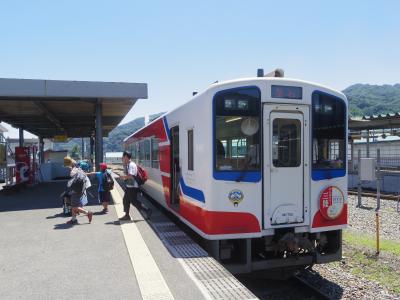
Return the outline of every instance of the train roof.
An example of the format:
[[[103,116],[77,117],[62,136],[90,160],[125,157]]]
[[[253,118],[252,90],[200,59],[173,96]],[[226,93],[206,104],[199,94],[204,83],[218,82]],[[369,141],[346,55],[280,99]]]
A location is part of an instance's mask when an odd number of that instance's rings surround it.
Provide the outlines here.
[[[310,85],[314,86],[339,97],[343,99],[347,102],[347,98],[343,93],[339,91],[321,84],[309,81],[291,78],[281,77],[249,77],[247,78],[242,78],[230,80],[223,81],[219,82],[217,81],[213,83],[205,90],[194,95],[189,101],[182,104],[178,106],[172,110],[165,113],[153,120],[124,139],[123,142],[127,141],[132,137],[143,129],[143,128],[152,124],[163,118],[163,117],[187,104],[192,101],[208,92],[225,87],[230,87],[231,88],[237,85],[253,85],[257,83],[263,82],[274,81],[282,83],[286,82],[289,83],[297,83]]]
[[[343,98],[347,101],[346,96],[342,92],[330,87],[317,83],[310,81],[302,80],[293,78],[281,77],[247,77],[249,78],[244,78],[229,80],[218,82],[213,83],[206,91],[208,91],[216,87],[221,87],[228,86],[236,84],[242,84],[244,83],[253,84],[256,82],[274,81],[291,83],[295,82],[297,83],[310,85],[326,90]]]

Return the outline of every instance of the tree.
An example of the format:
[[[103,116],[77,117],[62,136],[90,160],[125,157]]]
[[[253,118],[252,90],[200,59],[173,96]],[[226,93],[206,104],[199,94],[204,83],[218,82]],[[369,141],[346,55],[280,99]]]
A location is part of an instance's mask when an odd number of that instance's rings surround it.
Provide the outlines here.
[[[79,160],[80,158],[80,147],[79,149],[78,145],[74,145],[72,148],[70,156],[72,156],[70,157],[76,160]]]

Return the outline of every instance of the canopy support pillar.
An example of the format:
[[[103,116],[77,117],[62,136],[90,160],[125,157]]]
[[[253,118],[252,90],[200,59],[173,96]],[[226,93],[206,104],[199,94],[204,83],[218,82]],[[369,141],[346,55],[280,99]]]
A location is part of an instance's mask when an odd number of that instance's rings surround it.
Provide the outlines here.
[[[23,128],[19,128],[19,147],[23,147],[24,145],[24,132]]]
[[[102,116],[102,102],[99,98],[96,103],[96,118],[95,139],[95,159],[96,171],[100,171],[100,164],[103,160],[103,143]]]
[[[39,137],[39,154],[40,152],[39,160],[40,164],[41,164],[45,163],[44,158],[44,142],[43,137]]]

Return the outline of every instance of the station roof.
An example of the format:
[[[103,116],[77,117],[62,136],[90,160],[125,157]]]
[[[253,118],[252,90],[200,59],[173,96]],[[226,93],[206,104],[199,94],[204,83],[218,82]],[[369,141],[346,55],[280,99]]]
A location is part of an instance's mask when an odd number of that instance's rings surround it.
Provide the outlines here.
[[[21,128],[43,138],[51,138],[57,135],[65,135],[69,137],[88,137],[92,135],[95,129],[96,103],[102,101],[102,118],[103,136],[107,136],[110,131],[116,127],[138,100],[147,98],[147,83],[101,82],[19,79],[0,79],[0,120],[10,124],[17,128]]]
[[[0,133],[8,132],[7,128],[6,128],[2,125],[0,123]]]
[[[349,119],[349,130],[356,130],[360,131],[363,130],[386,129],[391,129],[400,128],[400,113],[394,113],[390,114],[383,114],[368,116],[364,116],[361,118],[353,118]]]

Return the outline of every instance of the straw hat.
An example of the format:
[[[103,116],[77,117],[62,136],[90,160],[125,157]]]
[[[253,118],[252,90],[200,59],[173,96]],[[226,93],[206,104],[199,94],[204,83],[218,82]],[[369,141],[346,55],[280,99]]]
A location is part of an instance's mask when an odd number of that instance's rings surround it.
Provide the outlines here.
[[[76,161],[71,158],[72,157],[67,156],[65,157],[64,158],[64,166],[67,167],[74,167],[72,166],[76,165]]]

